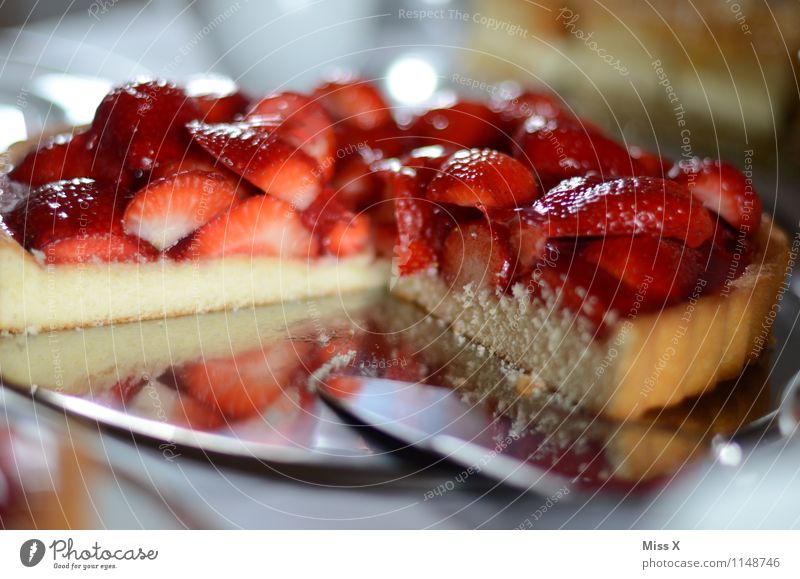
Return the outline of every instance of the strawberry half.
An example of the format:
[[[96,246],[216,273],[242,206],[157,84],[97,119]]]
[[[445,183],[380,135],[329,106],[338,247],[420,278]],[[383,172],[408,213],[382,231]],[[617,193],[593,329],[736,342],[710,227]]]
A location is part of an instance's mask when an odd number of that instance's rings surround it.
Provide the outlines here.
[[[727,163],[718,160],[693,158],[693,159],[675,164],[669,172],[669,177],[685,186],[710,210],[721,216],[728,224],[751,237],[757,234],[761,221],[762,206],[760,198],[753,185],[739,170]]]
[[[27,202],[20,205],[8,216],[9,222],[19,232],[26,248],[42,252],[45,263],[137,262],[152,259],[157,255],[155,251],[147,242],[126,235],[122,228],[120,217],[124,208],[111,186],[101,185],[90,179],[75,179],[47,184],[33,191]]]
[[[299,214],[287,203],[277,198],[267,195],[257,195],[243,200],[226,212],[218,216],[199,229],[190,237],[176,246],[172,253],[176,257],[213,257],[237,255],[260,255],[290,258],[309,258],[318,255],[318,243],[305,226]]]
[[[264,191],[291,204],[299,210],[306,209],[322,190],[322,173],[316,160],[297,147],[283,140],[276,128],[282,123],[279,117],[257,117],[245,122],[226,124],[209,124],[193,122],[188,125],[192,137],[198,144],[226,167],[249,181]]]
[[[542,219],[530,218],[529,214],[518,213],[504,224],[509,234],[509,241],[518,265],[518,271],[529,272],[544,255],[548,237],[547,228]]]
[[[323,251],[331,255],[340,256],[352,255],[365,251],[371,240],[371,226],[370,219],[364,214],[357,215],[347,209],[338,199],[332,196],[332,191],[318,197],[307,210],[302,213],[301,217],[306,227],[320,239]]]
[[[611,238],[589,242],[582,251],[583,258],[598,265],[624,283],[631,289],[641,293],[643,303],[660,305],[685,299],[691,294],[697,282],[700,269],[697,251],[672,240],[637,236],[629,238]]]
[[[313,92],[313,96],[334,119],[363,130],[370,130],[393,121],[389,106],[375,86],[365,80],[346,78],[329,82],[320,86]]]
[[[56,181],[85,177],[91,177],[94,153],[92,149],[94,144],[92,135],[84,133],[58,135],[47,140],[37,149],[29,153],[9,175],[12,180],[25,184],[32,188]]]
[[[372,171],[372,150],[368,150],[349,155],[338,164],[333,178],[332,185],[336,192],[337,199],[346,207],[351,210],[358,210],[379,199],[382,188],[380,178]]]
[[[492,292],[502,292],[506,290],[510,282],[514,267],[511,248],[508,239],[508,232],[502,226],[481,221],[459,225],[452,230],[445,241],[442,252],[441,274],[451,287],[458,291],[462,290],[467,284],[474,283],[474,289],[487,289]]]
[[[202,116],[195,102],[181,89],[170,83],[160,80],[127,84],[116,89],[103,99],[97,110],[90,131],[98,138],[96,162],[96,174],[111,179],[119,177],[121,168],[137,175],[151,171],[164,161],[170,161],[184,155],[190,143],[186,128],[187,123]]]
[[[575,176],[583,176],[590,172],[597,172],[605,179],[634,175],[638,173],[638,166],[626,149],[600,133],[594,128],[568,118],[548,118],[536,115],[527,119],[515,137],[518,147],[515,147],[514,156],[534,170],[543,184],[549,186],[561,180]]]
[[[128,234],[137,236],[145,240],[158,249],[163,251],[188,235],[224,211],[230,208],[241,195],[236,182],[218,173],[192,170],[155,180],[135,193],[125,211],[123,218],[124,231]]]
[[[650,177],[632,177],[603,182],[593,178],[576,177],[565,181],[535,202],[530,211],[545,219],[549,237],[592,237],[623,236],[644,234],[672,238],[683,241],[691,247],[697,247],[712,236],[714,226],[708,211],[695,200],[685,187],[671,181]]]
[[[434,207],[425,197],[424,180],[419,179],[414,169],[405,168],[389,174],[389,194],[394,202],[394,212],[397,231],[397,242],[395,247],[396,263],[399,273],[405,275],[428,270],[437,265],[438,261],[435,249],[436,241],[436,233]]]
[[[160,164],[150,175],[150,181],[167,177],[171,177],[177,173],[189,171],[223,172],[235,178],[239,177],[228,171],[228,169],[219,163],[205,151],[201,148],[197,147],[191,147],[189,151],[184,155],[177,159]]]
[[[432,201],[482,209],[491,208],[510,208],[535,201],[539,192],[531,172],[518,161],[509,156],[490,149],[472,149],[457,152],[441,165],[441,172],[431,180],[427,190],[427,196]]]
[[[334,170],[336,150],[336,137],[331,119],[320,104],[301,94],[290,92],[269,95],[254,105],[246,115],[247,120],[261,117],[280,119],[277,129],[281,133],[281,137],[302,150],[315,159],[321,168],[324,181],[330,180]]]
[[[503,135],[497,114],[486,105],[482,103],[470,101],[459,101],[449,107],[429,110],[411,124],[409,132],[413,135],[422,139],[422,144],[432,144],[439,143],[460,148],[491,147],[497,146],[503,139]]]

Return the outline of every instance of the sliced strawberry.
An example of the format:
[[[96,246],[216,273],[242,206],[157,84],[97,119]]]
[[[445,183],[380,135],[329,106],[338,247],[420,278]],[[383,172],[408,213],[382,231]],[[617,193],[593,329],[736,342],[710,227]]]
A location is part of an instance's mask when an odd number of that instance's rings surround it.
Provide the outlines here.
[[[25,184],[33,188],[49,183],[62,180],[84,177],[92,177],[93,149],[93,135],[85,133],[59,135],[46,140],[36,150],[29,153],[9,175],[12,180]]]
[[[174,257],[212,257],[238,255],[255,255],[278,256],[288,258],[304,258],[313,257],[318,254],[318,245],[316,240],[304,225],[300,215],[287,203],[269,195],[258,195],[241,201],[227,212],[218,216],[196,231],[192,236],[176,246],[174,252]]]
[[[447,160],[454,154],[462,149],[453,145],[445,144],[438,144],[425,146],[415,148],[400,157],[401,164],[406,167],[410,167],[415,169],[419,172],[422,168],[434,170],[438,173]]]
[[[126,208],[123,218],[124,229],[127,234],[139,236],[161,251],[171,246],[231,207],[241,195],[235,182],[218,173],[194,170],[180,173],[153,181],[137,192]]]
[[[119,176],[121,169],[138,174],[151,171],[162,162],[171,161],[184,155],[190,143],[185,127],[187,123],[202,116],[196,104],[182,89],[164,81],[150,81],[127,84],[116,89],[103,99],[98,108],[90,130],[98,139],[95,171],[99,178],[102,174],[111,179]]]
[[[394,249],[394,261],[401,276],[407,276],[415,273],[428,271],[438,263],[438,256],[431,246],[424,242],[413,240],[406,241],[397,243]]]
[[[372,151],[367,149],[363,155],[359,153],[348,156],[338,164],[333,178],[332,185],[336,192],[336,198],[346,207],[351,210],[357,210],[365,207],[379,199],[382,187],[381,180],[371,169],[372,159]]]
[[[403,169],[389,176],[390,195],[394,201],[394,210],[397,229],[397,244],[395,248],[396,262],[400,275],[408,275],[436,267],[438,261],[435,249],[436,241],[436,230],[434,212],[434,206],[424,197],[424,182],[419,179],[414,169]]]
[[[693,159],[675,164],[669,172],[669,177],[689,188],[692,194],[702,202],[704,206],[718,214],[729,224],[751,238],[757,234],[761,220],[762,206],[760,198],[753,186],[752,181],[745,177],[738,169],[727,163],[712,159]]]
[[[337,158],[345,157],[360,151],[369,150],[375,159],[398,157],[415,146],[417,140],[409,130],[401,127],[392,119],[370,129],[363,129],[353,125],[341,122],[335,125],[335,130],[337,142]]]
[[[326,237],[322,241],[324,249],[332,255],[343,257],[364,252],[369,245],[371,240],[371,224],[369,218],[364,214],[359,214],[354,216],[351,220],[338,222],[331,228]]]
[[[26,248],[40,252],[47,264],[71,263],[139,262],[154,259],[158,253],[145,241],[124,234],[120,218],[125,204],[116,197],[112,186],[99,184],[91,179],[75,179],[47,184],[33,191],[27,202],[20,205],[8,216],[9,222],[16,229]]]
[[[671,181],[650,177],[623,178],[605,182],[590,178],[577,177],[565,181],[535,202],[530,211],[546,219],[549,237],[586,237],[623,236],[643,234],[673,238],[682,241],[695,248],[710,238],[713,232],[713,223],[707,210],[694,200],[686,188]]]
[[[54,240],[38,248],[44,256],[44,262],[48,264],[125,262],[132,263],[151,261],[157,258],[157,252],[144,241],[135,237],[111,233],[96,233],[92,234],[77,234],[73,237]]]
[[[177,425],[184,425],[194,430],[207,431],[217,430],[228,424],[228,420],[216,406],[212,407],[194,398],[186,392],[182,392],[168,414],[170,422]]]
[[[256,103],[246,115],[248,119],[263,117],[280,119],[279,128],[283,138],[293,145],[300,148],[319,163],[325,181],[329,180],[333,173],[336,154],[336,137],[331,119],[320,104],[303,95],[291,92],[285,92],[268,96]]]
[[[396,243],[398,237],[396,227],[381,223],[377,223],[375,219],[370,219],[373,227],[372,234],[372,245],[378,257],[392,258],[394,255]]]
[[[334,119],[364,130],[370,130],[385,124],[393,122],[389,106],[375,86],[368,81],[350,78],[328,82],[320,86],[314,91],[313,96],[326,110]]]
[[[428,184],[427,195],[431,201],[470,207],[487,208],[509,208],[530,203],[537,198],[538,190],[531,172],[518,161],[502,153],[489,149],[473,149],[456,152],[441,166],[441,172]]]
[[[515,137],[518,147],[514,151],[514,156],[527,165],[532,167],[545,187],[550,186],[561,180],[575,176],[583,176],[590,172],[598,172],[604,179],[635,175],[638,171],[637,165],[626,149],[598,132],[593,128],[567,118],[550,119],[537,115],[527,119]]]
[[[302,213],[301,217],[305,225],[320,240],[323,251],[331,255],[344,256],[363,252],[370,243],[371,235],[371,225],[369,217],[364,214],[357,215],[346,209],[342,203],[329,192],[319,196],[309,208]]]
[[[194,122],[189,125],[189,131],[196,142],[228,168],[266,192],[289,203],[301,210],[307,208],[322,189],[322,173],[317,162],[303,151],[281,139],[275,128],[281,123],[279,118],[256,117],[246,122],[226,124],[207,124]]]
[[[548,230],[543,220],[530,215],[529,213],[523,214],[518,213],[504,225],[509,233],[509,239],[512,250],[512,254],[516,259],[519,271],[529,272],[544,255],[548,237]]]
[[[118,201],[112,188],[87,178],[81,178],[50,183],[33,190],[25,202],[19,203],[6,217],[7,224],[17,231],[26,248],[38,249],[49,243],[60,239],[71,238],[82,232],[88,235],[113,233],[123,234],[120,222],[123,201]]]
[[[112,399],[116,401],[124,407],[131,403],[147,383],[148,381],[146,377],[140,374],[133,374],[119,380],[110,388],[108,392]]]
[[[228,169],[218,162],[205,151],[198,147],[192,147],[186,154],[177,159],[160,164],[150,175],[150,181],[172,176],[178,173],[188,171],[228,172]],[[229,173],[236,178],[235,174]]]
[[[296,117],[303,117],[310,121],[331,120],[328,115],[317,101],[305,95],[296,92],[286,91],[268,95],[254,104],[247,112],[246,117],[250,118],[260,116],[279,116],[285,119]]]
[[[592,263],[597,264],[633,290],[639,292],[644,302],[661,304],[683,300],[691,294],[697,282],[700,269],[697,252],[674,240],[635,236],[630,238],[609,238],[602,240],[590,241],[583,250],[583,257]]]
[[[210,359],[186,364],[176,370],[176,378],[179,384],[188,394],[208,408],[217,409],[227,418],[236,420],[253,416],[263,411],[281,398],[292,377],[302,366],[302,357],[310,351],[309,344],[287,341],[280,341],[268,346],[230,357]]]
[[[173,177],[177,174],[189,171],[198,171],[215,173],[224,177],[234,186],[238,189],[239,195],[242,197],[261,193],[261,190],[239,175],[229,169],[210,155],[200,147],[193,145],[184,157],[162,164],[150,174],[149,179],[141,186],[143,187],[156,180],[168,177]]]
[[[486,105],[482,103],[469,101],[460,101],[449,107],[433,109],[425,113],[411,124],[409,131],[421,139],[421,144],[427,145],[438,143],[455,146],[459,148],[492,147],[496,146],[504,139],[497,114]]]
[[[249,104],[249,98],[241,92],[233,81],[227,78],[210,75],[193,78],[188,81],[185,88],[187,95],[193,100],[200,112],[200,119],[208,123],[230,122],[243,115]]]
[[[212,123],[231,122],[243,115],[249,104],[249,100],[240,92],[222,96],[206,95],[192,97],[200,112],[200,119],[205,122]]]
[[[474,284],[474,289],[487,289],[493,292],[502,292],[506,290],[510,282],[514,267],[511,248],[508,239],[508,232],[500,225],[480,221],[461,225],[451,231],[444,244],[442,255],[441,273],[444,278],[456,291],[460,291],[468,284]]]
[[[630,292],[619,291],[619,282],[613,276],[589,262],[579,255],[571,255],[566,268],[559,263],[543,261],[534,268],[529,287],[549,299],[553,299],[560,308],[578,314],[597,328],[603,327],[606,315],[612,308],[615,302],[614,298],[625,293],[623,300],[630,301]],[[557,246],[548,245],[546,250],[547,255],[560,254]]]

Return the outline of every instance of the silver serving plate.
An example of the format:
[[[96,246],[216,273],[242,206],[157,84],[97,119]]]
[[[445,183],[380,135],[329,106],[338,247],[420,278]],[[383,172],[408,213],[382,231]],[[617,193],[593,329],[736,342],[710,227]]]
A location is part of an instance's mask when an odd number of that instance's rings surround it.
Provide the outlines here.
[[[305,477],[321,476],[338,484],[375,484],[408,476],[442,462],[440,456],[426,457],[400,450],[367,428],[354,428],[352,420],[328,409],[315,392],[331,375],[371,380],[390,379],[456,390],[485,416],[498,414],[496,400],[511,392],[514,371],[416,308],[376,292],[236,311],[0,339],[0,367],[4,384],[33,394],[34,398],[67,413],[146,440],[159,447],[265,464],[276,472]],[[647,487],[674,476],[691,463],[714,456],[714,439],[730,435],[777,408],[781,396],[768,385],[783,386],[797,368],[790,355],[800,344],[794,330],[800,311],[796,297],[786,294],[776,324],[772,364],[764,359],[735,382],[721,385],[710,394],[637,423],[616,424],[547,404],[515,407],[549,459],[571,466],[561,475],[605,488]],[[574,453],[576,448],[618,453],[610,469],[585,469],[593,457]],[[354,403],[365,393],[357,385],[339,396]],[[236,412],[221,393],[238,391]],[[443,428],[452,419],[445,413],[439,416]],[[187,381],[199,374],[201,389]],[[547,441],[562,440],[560,448]]]

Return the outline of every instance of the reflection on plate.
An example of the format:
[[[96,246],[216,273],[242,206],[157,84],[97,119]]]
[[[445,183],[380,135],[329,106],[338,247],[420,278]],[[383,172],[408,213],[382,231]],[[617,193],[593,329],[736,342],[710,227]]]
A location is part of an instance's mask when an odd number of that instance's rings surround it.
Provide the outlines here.
[[[496,416],[498,432],[523,432],[512,452],[578,481],[607,485],[654,482],[673,475],[689,462],[707,454],[712,435],[730,432],[769,411],[771,398],[766,383],[766,364],[753,365],[736,384],[722,384],[707,395],[632,423],[619,424],[587,415],[549,393],[521,397],[517,390],[519,371],[466,340],[451,333],[445,325],[415,307],[375,292],[265,307],[30,336],[13,336],[0,339],[0,369],[5,384],[34,391],[39,399],[97,421],[155,439],[158,443],[194,447],[206,452],[257,458],[273,466],[288,465],[353,472],[356,481],[366,473],[398,474],[397,458],[359,429],[352,429],[317,397],[315,386],[332,375],[353,375],[416,382],[457,389],[464,398]]]
[[[369,313],[383,297],[369,293],[251,309],[27,336],[16,336],[0,339],[0,367],[5,384],[34,390],[38,398],[76,413],[171,444],[194,446],[204,451],[257,457],[274,463],[379,469],[391,463],[339,421],[316,397],[309,386],[312,375],[346,359],[360,335],[369,333]]]
[[[594,489],[650,487],[675,474],[692,461],[707,455],[713,435],[731,433],[769,411],[771,398],[767,380],[769,367],[765,358],[753,365],[735,382],[721,384],[703,396],[651,414],[639,421],[619,423],[587,414],[550,392],[531,392],[521,395],[517,388],[521,375],[517,370],[451,332],[437,320],[421,315],[416,308],[397,306],[385,331],[402,334],[405,350],[414,352],[413,363],[431,373],[425,382],[457,389],[463,400],[479,408],[484,417],[480,422],[485,427],[468,429],[469,441],[535,467],[534,473],[546,473]],[[435,409],[424,409],[420,403],[409,402],[410,389],[387,389],[379,383],[364,382],[365,391],[359,393],[360,398],[343,402],[342,407],[367,409],[374,415],[391,418],[429,436],[451,433],[464,419],[463,409],[420,390],[417,394],[436,399]],[[333,386],[354,382],[332,379]],[[488,432],[498,446],[485,439]],[[516,480],[516,484],[526,486],[525,481]],[[456,460],[464,466],[470,466],[463,460]]]

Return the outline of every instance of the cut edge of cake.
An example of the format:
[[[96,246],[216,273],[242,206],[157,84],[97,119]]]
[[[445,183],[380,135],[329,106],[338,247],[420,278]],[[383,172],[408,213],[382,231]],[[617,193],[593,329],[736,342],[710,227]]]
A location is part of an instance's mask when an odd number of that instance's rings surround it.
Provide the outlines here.
[[[8,236],[0,232],[0,331],[11,334],[39,332],[186,315],[291,301],[383,287],[389,278],[389,264],[370,252],[341,259],[325,258],[303,261],[277,257],[238,255],[195,261],[173,261],[168,259],[139,263],[90,263],[46,265]]]
[[[751,265],[722,292],[700,296],[656,312],[641,313],[609,322],[607,332],[601,337],[587,319],[557,306],[555,296],[532,298],[523,285],[517,284],[509,295],[498,297],[486,290],[476,292],[468,285],[461,291],[453,291],[439,276],[426,273],[396,279],[391,290],[396,296],[415,303],[450,324],[454,331],[474,340],[526,372],[518,379],[517,392],[527,396],[553,392],[594,412],[624,420],[638,418],[651,409],[672,406],[689,397],[700,395],[718,382],[736,377],[748,362],[757,358],[768,344],[779,291],[785,277],[788,255],[788,237],[768,218],[764,216]]]

